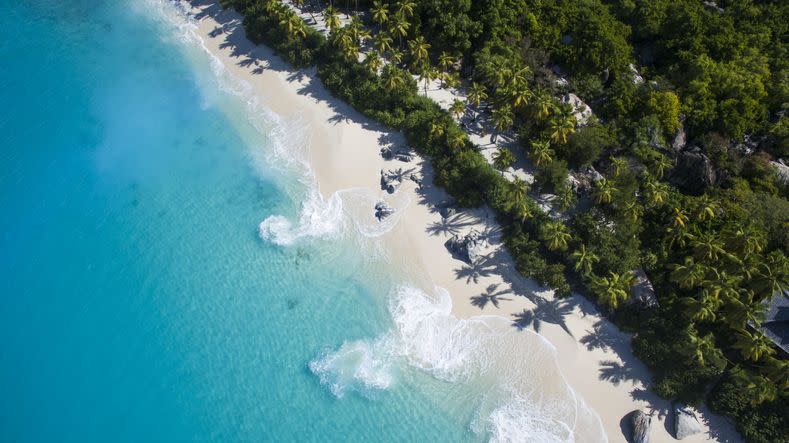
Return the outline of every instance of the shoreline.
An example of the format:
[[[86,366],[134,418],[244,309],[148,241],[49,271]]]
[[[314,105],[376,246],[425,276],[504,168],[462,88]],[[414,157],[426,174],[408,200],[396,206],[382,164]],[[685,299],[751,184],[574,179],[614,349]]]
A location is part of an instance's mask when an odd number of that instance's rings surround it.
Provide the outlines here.
[[[197,31],[208,51],[222,63],[229,74],[245,81],[273,112],[285,118],[298,115],[306,129],[310,165],[323,200],[344,189],[365,188],[384,196],[378,185],[381,169],[414,168],[423,186],[406,179],[392,200],[407,198],[410,202],[401,212],[395,228],[380,237],[395,268],[404,271],[421,290],[430,293],[437,287],[445,288],[452,298],[452,314],[461,319],[490,315],[512,320],[523,312],[523,327],[536,331],[554,347],[557,361],[564,379],[600,417],[609,441],[624,441],[619,421],[631,410],[641,409],[654,411],[651,441],[675,441],[668,432],[671,404],[647,390],[650,376],[645,366],[631,354],[628,336],[600,316],[589,301],[578,295],[556,300],[552,293],[517,275],[511,259],[499,241],[495,219],[489,209],[464,210],[444,221],[433,207],[448,196],[432,184],[432,171],[429,163],[418,158],[410,163],[383,160],[378,150],[383,146],[405,147],[403,137],[362,116],[348,105],[330,95],[311,70],[295,71],[266,47],[253,45],[244,37],[237,14],[232,11],[222,11],[211,1],[191,1],[197,20]],[[474,227],[490,239],[481,264],[470,266],[452,257],[443,244],[456,232],[464,234]],[[740,441],[730,424],[702,409],[704,432],[683,441]],[[500,294],[494,303],[491,294]],[[480,300],[475,307],[471,300]]]

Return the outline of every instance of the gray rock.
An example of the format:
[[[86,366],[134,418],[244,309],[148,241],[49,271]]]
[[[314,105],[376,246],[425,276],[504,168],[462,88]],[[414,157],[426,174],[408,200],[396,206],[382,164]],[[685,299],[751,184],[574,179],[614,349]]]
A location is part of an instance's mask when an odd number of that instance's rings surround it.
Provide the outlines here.
[[[629,304],[637,304],[643,308],[649,309],[650,308],[659,307],[659,303],[656,296],[653,286],[643,269],[639,268],[633,272],[635,278],[633,287],[631,288],[632,296],[628,301]]]
[[[672,183],[689,193],[699,195],[706,189],[714,185],[717,181],[717,174],[711,160],[704,154],[696,150],[689,150],[681,153],[678,157],[670,179]]]
[[[781,161],[772,161],[771,163],[776,169],[779,182],[786,186],[789,186],[789,167]]]
[[[463,236],[456,234],[445,243],[445,245],[453,255],[469,263],[474,263],[479,257],[482,249],[486,243],[484,239],[479,232],[472,230],[467,235]]]
[[[679,128],[675,134],[671,142],[671,147],[674,151],[678,152],[685,148],[686,144],[686,134],[684,129],[684,125],[681,124]]]
[[[395,171],[381,171],[381,187],[389,193],[392,194],[398,190],[402,183],[402,169],[399,169]]]
[[[631,433],[632,431],[631,440],[632,443],[649,443],[649,434],[651,426],[651,417],[640,410],[634,410],[630,415]]]
[[[386,202],[381,201],[375,204],[375,217],[380,221],[394,214],[395,210],[389,206]]]
[[[640,74],[637,69],[633,64],[629,64],[629,68],[631,76],[631,80],[633,84],[638,85],[643,84],[645,80],[644,79]]]
[[[394,154],[395,159],[405,162],[411,162],[414,158],[414,157],[413,153],[406,151],[398,151],[398,152]]]
[[[674,434],[676,439],[680,440],[685,438],[702,432],[702,427],[694,410],[678,403],[675,407]]]
[[[569,104],[573,110],[573,114],[580,125],[583,125],[587,123],[589,119],[593,115],[591,108],[576,95],[571,93],[565,95],[561,98],[562,103]]]

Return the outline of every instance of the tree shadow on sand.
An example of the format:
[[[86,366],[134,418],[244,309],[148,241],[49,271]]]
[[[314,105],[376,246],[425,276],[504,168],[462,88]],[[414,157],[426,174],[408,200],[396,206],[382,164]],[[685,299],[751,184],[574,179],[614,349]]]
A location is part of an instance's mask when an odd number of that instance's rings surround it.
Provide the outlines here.
[[[542,323],[549,323],[558,325],[569,335],[573,337],[572,333],[567,326],[564,318],[572,314],[573,310],[572,306],[559,299],[547,300],[541,297],[535,297],[531,299],[537,306],[531,310],[525,310],[518,314],[514,314],[514,326],[520,330],[532,326],[535,331],[539,333]]]
[[[454,270],[457,279],[465,278],[467,283],[473,282],[478,283],[480,277],[488,277],[497,273],[495,264],[490,262],[489,256],[483,256],[474,262],[469,264],[465,264],[460,268]]]
[[[434,236],[442,234],[454,235],[459,233],[467,227],[474,225],[474,221],[467,215],[461,214],[457,214],[447,218],[442,218],[438,221],[432,223],[426,228],[426,232]]]
[[[600,349],[604,351],[615,350],[618,346],[620,338],[613,329],[613,327],[602,320],[601,320],[593,325],[592,329],[586,331],[588,335],[582,337],[579,341],[586,346],[587,350],[591,351],[595,349]]]
[[[600,380],[608,381],[617,386],[624,381],[639,381],[640,379],[639,375],[633,366],[634,365],[626,365],[620,362],[612,360],[611,360],[601,362],[600,372]]]
[[[507,290],[498,291],[499,284],[492,284],[487,287],[485,292],[479,295],[471,297],[471,304],[483,310],[488,303],[492,304],[495,308],[499,308],[499,301],[508,301],[512,299],[508,298],[503,298],[502,295],[510,294]]]

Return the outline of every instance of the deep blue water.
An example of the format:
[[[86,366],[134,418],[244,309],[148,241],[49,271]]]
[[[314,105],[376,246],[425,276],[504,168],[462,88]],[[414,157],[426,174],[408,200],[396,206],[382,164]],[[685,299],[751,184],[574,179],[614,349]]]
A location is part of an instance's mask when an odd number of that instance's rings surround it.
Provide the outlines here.
[[[173,30],[144,11],[154,2],[143,0],[3,0],[0,21],[0,341],[0,441],[458,441],[481,438],[468,430],[474,405],[451,406],[452,387],[417,373],[398,373],[391,388],[370,393],[350,391],[338,399],[309,368],[310,362],[347,341],[379,336],[392,326],[383,296],[391,283],[381,276],[363,274],[364,260],[331,241],[308,242],[284,248],[260,240],[257,223],[274,213],[295,219],[304,190],[286,168],[274,168],[261,161],[272,141],[248,125],[242,101],[218,91],[206,56],[173,37]]]

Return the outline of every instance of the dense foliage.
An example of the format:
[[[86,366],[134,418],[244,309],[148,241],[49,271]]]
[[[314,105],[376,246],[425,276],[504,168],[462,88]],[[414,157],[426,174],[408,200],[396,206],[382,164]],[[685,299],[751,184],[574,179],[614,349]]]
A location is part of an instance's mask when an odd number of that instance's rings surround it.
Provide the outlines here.
[[[789,206],[786,182],[781,182],[771,161],[789,155],[787,40],[789,3],[751,0],[704,2],[692,0],[452,0],[335,2],[322,13],[330,31],[325,35],[305,25],[291,8],[275,0],[224,0],[243,13],[250,38],[267,44],[296,66],[318,65],[318,75],[328,89],[364,114],[403,132],[413,147],[433,162],[436,182],[465,206],[490,205],[505,228],[505,242],[519,271],[564,296],[571,293],[569,281],[583,289],[622,327],[636,332],[633,351],[654,371],[653,389],[660,395],[692,403],[707,401],[717,411],[732,418],[748,441],[776,441],[789,427],[789,362],[759,329],[766,303],[789,286]],[[537,170],[533,187],[520,179],[508,180],[500,172],[515,162],[512,150],[499,149],[491,166],[455,121],[468,111],[490,117],[496,132],[516,133],[525,156]],[[445,87],[467,82],[467,102],[455,102],[447,112],[418,92],[422,82],[438,78]],[[631,302],[635,269],[644,271],[655,287],[657,307],[645,308]],[[544,213],[531,197],[538,191],[555,194],[553,215]],[[341,27],[337,8],[365,12]]]

